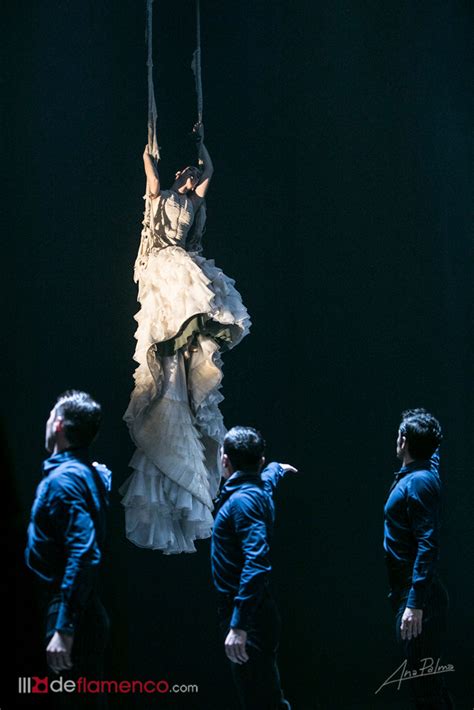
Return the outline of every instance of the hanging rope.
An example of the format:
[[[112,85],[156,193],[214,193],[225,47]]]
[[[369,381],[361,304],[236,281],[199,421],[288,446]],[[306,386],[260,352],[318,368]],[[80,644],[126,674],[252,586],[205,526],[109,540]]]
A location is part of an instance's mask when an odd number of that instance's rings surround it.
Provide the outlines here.
[[[203,119],[203,99],[201,69],[201,34],[200,11],[200,0],[196,0],[196,49],[193,54],[193,58],[191,66],[195,77],[195,81],[197,100],[197,112],[198,122],[201,123]],[[188,238],[187,247],[188,251],[198,254],[202,253],[202,238],[205,232],[206,226],[206,209],[205,200],[202,200],[195,214],[192,232]],[[199,164],[202,160],[202,148],[199,142],[198,152]]]
[[[159,161],[160,155],[156,132],[157,112],[154,89],[153,76],[153,0],[147,0],[146,38],[147,48],[148,113],[148,150],[155,160]],[[147,182],[145,201],[145,210],[139,251],[135,266],[135,281],[137,281],[139,269],[146,268],[148,253],[154,231],[154,216]],[[197,110],[198,122],[202,122],[203,114],[203,99],[201,69],[201,34],[200,11],[200,0],[196,0],[196,48],[193,54],[192,69],[195,76],[195,81],[197,100]],[[193,234],[190,240],[189,251],[200,253],[202,249],[201,242],[205,230],[206,214],[205,204],[203,200],[201,205],[195,216]],[[199,157],[201,152],[199,147]]]
[[[197,99],[197,106],[198,122],[202,122],[203,116],[203,97],[202,90],[201,67],[201,38],[200,15],[200,0],[196,0],[196,49],[193,55],[193,58],[191,66],[195,76],[195,80]]]
[[[147,70],[148,92],[148,151],[157,162],[160,158],[159,149],[156,132],[157,113],[154,90],[153,77],[153,14],[152,10],[153,0],[147,0],[146,36],[147,50]],[[149,191],[148,180],[147,182],[145,196],[145,207],[140,245],[135,265],[134,274],[134,280],[138,282],[140,270],[146,268],[147,262],[147,256],[152,240],[152,236],[154,232],[154,216]]]
[[[153,58],[152,54],[153,36],[153,14],[152,10],[153,0],[147,0],[147,14],[146,37],[147,44],[148,90],[148,144],[149,150],[155,159],[159,160],[160,156],[156,133],[157,112],[155,99],[153,79]]]

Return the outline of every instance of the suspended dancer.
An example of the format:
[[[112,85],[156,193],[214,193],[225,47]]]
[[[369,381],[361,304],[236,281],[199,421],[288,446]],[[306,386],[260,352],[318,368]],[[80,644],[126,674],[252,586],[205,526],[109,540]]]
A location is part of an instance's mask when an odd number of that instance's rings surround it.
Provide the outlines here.
[[[138,283],[138,298],[141,308],[135,317],[138,323],[134,358],[138,364],[134,375],[135,386],[124,418],[137,448],[129,464],[134,471],[121,488],[126,514],[126,535],[137,546],[160,550],[168,554],[195,551],[194,540],[210,537],[213,521],[211,514],[221,475],[219,451],[226,431],[218,405],[223,398],[219,390],[222,378],[221,352],[235,346],[249,331],[250,319],[232,279],[201,255],[205,218],[204,199],[213,174],[213,165],[204,141],[204,126],[198,121],[193,130],[198,149],[198,166],[188,166],[176,173],[175,181],[169,190],[162,190],[153,146],[157,145],[153,132],[143,156],[147,185],[146,205],[140,249],[135,266],[135,279]]]

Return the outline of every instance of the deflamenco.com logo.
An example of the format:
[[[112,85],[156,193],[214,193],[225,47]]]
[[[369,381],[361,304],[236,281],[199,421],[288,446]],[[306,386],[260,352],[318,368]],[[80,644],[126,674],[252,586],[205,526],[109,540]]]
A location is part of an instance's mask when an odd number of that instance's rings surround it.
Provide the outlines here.
[[[145,694],[198,693],[198,684],[172,684],[166,680],[105,680],[89,679],[85,677],[80,677],[76,680],[60,677],[52,679],[45,677],[30,676],[18,678],[18,693],[25,694],[67,693],[90,694],[128,694],[132,693]]]

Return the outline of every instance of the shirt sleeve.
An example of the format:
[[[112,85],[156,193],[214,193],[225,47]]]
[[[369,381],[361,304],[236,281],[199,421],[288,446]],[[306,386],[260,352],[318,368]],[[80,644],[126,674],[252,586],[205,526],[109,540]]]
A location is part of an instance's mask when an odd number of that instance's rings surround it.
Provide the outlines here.
[[[276,462],[269,463],[261,473],[261,477],[264,482],[264,486],[266,491],[272,495],[273,495],[280,480],[282,479],[286,472],[280,464]]]
[[[267,527],[265,517],[265,507],[263,496],[258,499],[244,495],[233,501],[235,528],[236,534],[241,544],[241,548],[244,560],[238,593],[234,599],[234,609],[229,627],[247,630],[254,612],[263,594],[268,577],[271,571]]]
[[[51,523],[58,540],[62,541],[66,558],[65,569],[61,585],[61,598],[56,625],[56,630],[68,633],[74,633],[80,612],[84,608],[93,586],[101,556],[94,523],[87,505],[86,495],[83,482],[74,476],[63,476],[54,483],[50,503]]]
[[[437,566],[439,549],[439,504],[440,492],[438,484],[425,476],[417,476],[410,483],[408,490],[408,515],[417,546],[417,551],[413,569],[412,583],[407,602],[407,607],[419,609],[423,607],[427,591],[433,578]]]

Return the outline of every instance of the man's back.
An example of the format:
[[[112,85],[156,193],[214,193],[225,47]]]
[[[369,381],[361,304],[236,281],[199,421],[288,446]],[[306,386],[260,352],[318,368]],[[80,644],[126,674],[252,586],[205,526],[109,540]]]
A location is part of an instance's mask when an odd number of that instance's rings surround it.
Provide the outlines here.
[[[238,471],[234,473],[223,488],[216,507],[217,511],[213,530],[211,546],[212,573],[215,586],[219,593],[233,598],[234,610],[231,626],[243,627],[252,615],[262,596],[264,588],[268,585],[271,566],[269,554],[275,515],[273,493],[278,482],[284,474],[283,468],[277,463],[271,463],[259,474]]]
[[[88,559],[90,564],[98,564],[105,534],[105,518],[109,500],[111,473],[105,466],[99,465],[91,466],[86,451],[80,450],[68,450],[53,455],[44,464],[45,476],[38,487],[31,514],[31,520],[28,530],[28,541],[25,555],[28,566],[39,576],[49,581],[62,579],[67,561],[66,547],[70,544],[75,543],[76,559]]]
[[[271,569],[270,550],[275,514],[273,495],[279,481],[288,471],[297,472],[294,467],[287,464],[270,463],[263,471],[265,442],[258,431],[249,427],[233,427],[224,438],[222,461],[226,482],[217,501],[211,548],[213,581],[218,593],[218,613],[221,630],[224,635],[224,650],[229,660],[241,707],[247,710],[288,709],[289,705],[283,696],[277,662],[280,624],[278,609],[269,587]]]

